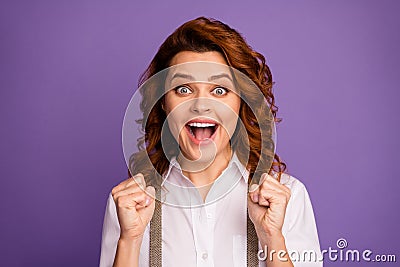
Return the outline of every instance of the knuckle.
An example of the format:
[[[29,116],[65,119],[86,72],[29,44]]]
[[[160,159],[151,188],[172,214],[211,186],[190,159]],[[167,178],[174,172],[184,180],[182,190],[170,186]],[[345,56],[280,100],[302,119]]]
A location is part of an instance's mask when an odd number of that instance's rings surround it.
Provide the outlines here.
[[[268,189],[264,187],[261,187],[259,191],[260,194],[262,195],[266,195],[267,193],[267,191]]]
[[[124,185],[124,189],[125,188],[129,187],[136,182],[133,181],[135,181],[134,177],[129,177],[131,178],[126,179],[126,181]]]
[[[126,207],[127,201],[127,196],[121,196],[117,198],[116,203],[119,208],[122,208]]]
[[[116,201],[116,205],[118,208],[122,208],[123,206],[123,200],[122,202],[121,198],[117,198]]]
[[[261,186],[261,190],[262,189],[270,187],[269,183],[270,182],[266,180],[261,184],[260,188]]]
[[[136,185],[136,183],[134,179],[133,178],[129,178],[129,181],[124,185],[124,189],[129,188],[130,188]]]
[[[123,186],[128,182],[130,178],[128,178],[126,179],[119,183],[121,184],[117,185],[121,187]]]
[[[113,187],[111,191],[112,196],[113,195],[117,192],[119,187],[117,187],[120,185],[118,185],[114,187]]]
[[[138,197],[137,195],[138,199],[142,200],[145,199],[148,195],[146,192],[142,191],[141,191],[139,195],[138,193]]]
[[[113,196],[114,200],[117,200],[121,195],[121,193],[119,192],[115,193]]]

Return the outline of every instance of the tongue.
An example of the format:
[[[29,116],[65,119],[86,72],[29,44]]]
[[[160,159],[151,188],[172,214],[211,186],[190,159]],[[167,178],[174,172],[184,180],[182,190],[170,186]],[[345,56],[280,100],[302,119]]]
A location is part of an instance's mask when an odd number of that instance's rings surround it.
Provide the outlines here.
[[[192,127],[192,131],[194,135],[197,140],[203,140],[207,138],[210,138],[212,134],[212,130],[211,127]]]

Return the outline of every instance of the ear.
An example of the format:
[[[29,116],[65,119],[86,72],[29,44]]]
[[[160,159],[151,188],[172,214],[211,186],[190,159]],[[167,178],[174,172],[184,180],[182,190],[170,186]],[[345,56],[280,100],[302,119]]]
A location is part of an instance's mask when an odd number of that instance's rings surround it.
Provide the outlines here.
[[[164,104],[165,99],[164,96],[161,100],[161,108],[162,108],[164,112],[166,112]]]

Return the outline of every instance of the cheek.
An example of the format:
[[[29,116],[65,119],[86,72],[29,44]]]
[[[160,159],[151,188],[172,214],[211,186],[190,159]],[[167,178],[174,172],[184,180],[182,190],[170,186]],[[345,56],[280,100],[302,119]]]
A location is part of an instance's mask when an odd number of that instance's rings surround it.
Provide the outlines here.
[[[234,103],[233,107],[232,108],[237,115],[239,115],[239,113],[241,102],[239,97]]]
[[[228,103],[230,110],[231,108],[230,116],[233,120],[234,116],[236,118],[235,122],[239,116],[239,114],[241,102],[240,98],[237,96],[233,97],[235,98],[230,99],[232,100]]]
[[[187,113],[184,109],[185,109],[185,105],[179,100],[181,99],[175,98],[173,94],[167,93],[165,96],[163,103],[164,107],[164,110],[166,114],[169,127],[170,131],[177,142],[179,138],[179,136],[184,130],[184,126],[183,122],[185,117],[186,112]]]
[[[174,106],[173,96],[172,98],[170,92],[169,92],[164,95],[164,98],[162,102],[163,104],[163,108],[166,113],[167,117],[172,110],[173,110]]]
[[[229,96],[226,100],[225,102],[229,107],[231,109],[237,114],[239,113],[240,108],[242,99],[241,99],[240,95],[236,92],[231,92]]]
[[[240,99],[233,98],[226,102],[220,113],[220,117],[223,123],[223,127],[224,135],[230,139],[232,138],[238,122],[240,106]]]
[[[171,91],[169,91],[169,92],[165,94],[163,102],[164,106],[164,110],[168,116],[171,112],[173,116],[176,116],[176,113],[180,113],[187,112],[188,107],[189,108],[188,104],[185,104],[187,100],[185,100],[175,95],[175,92]]]

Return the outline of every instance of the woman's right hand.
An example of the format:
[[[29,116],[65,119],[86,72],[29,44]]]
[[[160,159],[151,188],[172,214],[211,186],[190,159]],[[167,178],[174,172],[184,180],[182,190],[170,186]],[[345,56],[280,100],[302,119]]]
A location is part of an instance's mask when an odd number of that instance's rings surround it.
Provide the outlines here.
[[[117,209],[117,214],[121,230],[120,235],[120,240],[141,241],[146,227],[150,221],[153,215],[155,207],[155,189],[151,186],[146,187],[144,176],[140,172],[134,176],[125,180],[113,188],[111,192]]]

